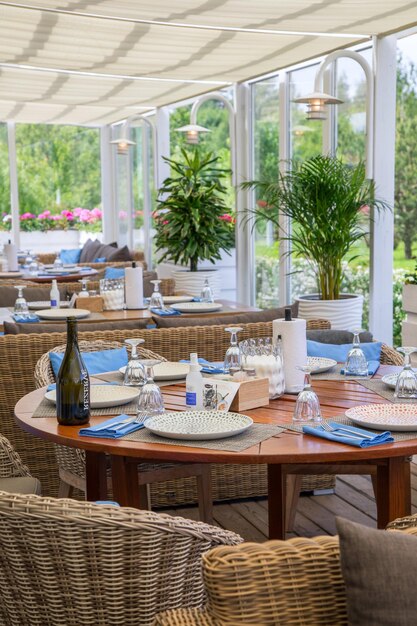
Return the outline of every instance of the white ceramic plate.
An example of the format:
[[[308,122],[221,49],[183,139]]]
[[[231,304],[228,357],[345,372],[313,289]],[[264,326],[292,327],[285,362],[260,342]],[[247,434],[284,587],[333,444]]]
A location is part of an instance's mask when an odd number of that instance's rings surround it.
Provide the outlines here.
[[[389,374],[382,377],[382,382],[389,387],[393,389],[395,389],[399,373],[395,373],[393,374]],[[415,367],[414,369],[413,367],[414,371],[416,371]]]
[[[55,309],[46,309],[40,310],[36,313],[41,319],[50,320],[61,320],[66,319],[69,317],[74,317],[78,319],[87,317],[91,314],[89,310],[81,309],[64,309],[59,308]]]
[[[22,272],[18,271],[12,271],[8,272],[0,272],[0,278],[9,278],[20,277],[22,276]]]
[[[312,368],[312,374],[315,374],[327,371],[336,365],[337,365],[337,361],[332,359],[320,357],[307,357],[307,365]]]
[[[166,437],[175,439],[194,440],[208,440],[225,438],[237,435],[245,431],[253,424],[253,420],[249,417],[241,414],[226,412],[214,411],[188,411],[180,412],[166,413],[146,420],[145,426],[153,433],[162,437]]]
[[[417,431],[417,405],[403,404],[393,404],[371,404],[358,406],[347,410],[344,414],[355,423],[361,426],[378,430],[405,431]]]
[[[174,295],[170,296],[163,296],[164,305],[165,304],[169,305],[179,303],[190,302],[193,300],[194,296],[188,295]]]
[[[184,379],[189,371],[189,364],[175,362],[171,362],[167,361],[159,364],[154,367],[154,380],[158,381]],[[127,366],[122,366],[124,367],[119,368],[119,372],[124,375]]]
[[[104,408],[123,405],[128,403],[135,399],[139,394],[139,389],[135,387],[127,387],[120,385],[94,385],[96,384],[90,386],[90,408]],[[52,390],[45,393],[45,398],[56,405],[56,390]]]
[[[185,302],[181,303],[172,305],[172,308],[184,313],[205,313],[218,311],[222,309],[223,305],[219,303]]]
[[[46,309],[50,306],[50,302],[46,301],[36,301],[32,302],[28,302],[28,308],[32,310]],[[64,301],[60,303],[60,308],[68,308],[69,304],[69,302]]]

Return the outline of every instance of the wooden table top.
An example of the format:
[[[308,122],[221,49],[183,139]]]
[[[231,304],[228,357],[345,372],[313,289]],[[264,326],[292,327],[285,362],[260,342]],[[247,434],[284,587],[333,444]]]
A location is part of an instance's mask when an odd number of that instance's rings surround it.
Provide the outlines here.
[[[284,432],[241,452],[235,452],[176,446],[163,444],[151,444],[121,440],[114,440],[82,437],[78,435],[79,427],[60,426],[55,418],[31,418],[32,414],[46,392],[44,388],[29,393],[18,402],[15,408],[16,421],[26,432],[60,444],[92,451],[156,461],[231,463],[319,464],[324,463],[364,462],[373,459],[408,456],[417,453],[417,439],[403,441],[362,449],[288,431]],[[342,413],[348,408],[367,403],[383,403],[387,401],[356,382],[348,381],[331,381],[317,380],[313,384],[320,400],[323,416],[329,418]],[[262,407],[244,412],[258,423],[291,423],[296,396],[286,394],[280,398],[269,402],[269,406]],[[185,384],[176,384],[162,388],[166,410],[185,410]],[[381,365],[381,375],[399,369]],[[99,424],[110,416],[104,418],[94,417],[91,421],[91,425]],[[113,414],[120,414],[123,406]]]

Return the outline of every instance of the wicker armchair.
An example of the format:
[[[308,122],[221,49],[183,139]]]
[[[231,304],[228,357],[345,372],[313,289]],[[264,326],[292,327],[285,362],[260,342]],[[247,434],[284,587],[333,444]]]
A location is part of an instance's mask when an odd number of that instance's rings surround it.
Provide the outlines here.
[[[116,626],[151,626],[156,612],[182,606],[197,607],[203,605],[204,593],[201,571],[201,555],[214,546],[239,544],[242,540],[239,535],[198,522],[134,509],[28,496],[16,496],[0,493],[0,580],[0,623],[24,626]]]
[[[22,461],[18,453],[13,448],[8,439],[0,435],[0,490],[11,493],[34,494],[40,494],[40,483],[36,478],[32,477],[28,467]]]
[[[296,538],[285,541],[270,541],[263,544],[246,543],[233,547],[218,547],[203,555],[203,576],[208,599],[206,608],[178,609],[156,615],[155,626],[218,626],[222,624],[232,624],[284,626],[347,626],[348,622],[345,587],[341,571],[338,537],[316,537],[314,538]],[[403,531],[417,536],[417,529],[414,524]]]
[[[138,479],[141,489],[141,508],[151,508],[151,502],[149,485],[172,480],[174,475],[178,478],[186,478],[195,477],[198,493],[198,501],[201,521],[212,522],[212,506],[210,465],[197,463],[177,464],[168,463],[158,464],[143,463],[138,465]],[[54,444],[59,471],[60,484],[58,493],[58,497],[70,497],[75,487],[85,493],[86,489],[85,475],[86,471],[86,463],[84,450]],[[50,352],[61,353],[65,351],[66,345],[54,348],[40,358],[35,367],[34,376],[37,388],[56,382],[49,356]],[[121,347],[119,342],[102,341],[98,340],[93,342],[79,341],[80,351],[90,352]],[[165,358],[139,345],[138,354],[144,359],[160,359],[166,362]],[[108,489],[111,490],[111,474],[108,470]],[[146,507],[142,505],[143,500],[146,504]]]

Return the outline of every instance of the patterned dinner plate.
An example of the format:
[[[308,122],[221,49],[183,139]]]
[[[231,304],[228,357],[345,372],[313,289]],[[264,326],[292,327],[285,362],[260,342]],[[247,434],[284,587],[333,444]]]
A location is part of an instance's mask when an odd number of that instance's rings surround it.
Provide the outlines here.
[[[90,386],[90,406],[92,409],[99,408],[105,408],[127,404],[136,398],[139,394],[139,389],[135,387],[131,387],[114,385],[103,385],[95,384]],[[56,390],[52,390],[45,393],[45,398],[56,405]]]
[[[321,357],[307,357],[307,365],[312,368],[311,373],[314,374],[325,372],[337,365],[337,361],[333,359]]]
[[[236,413],[216,411],[188,411],[184,412],[178,412],[166,413],[147,419],[144,426],[153,433],[160,436],[174,439],[193,440],[209,440],[220,439],[235,436],[247,430],[253,424],[253,420],[248,416]]]
[[[172,308],[181,312],[186,313],[206,313],[218,311],[222,309],[223,305],[220,303],[214,303],[192,302],[183,302],[181,303],[171,305],[171,309]]]
[[[371,404],[358,406],[347,410],[344,414],[357,425],[378,430],[405,431],[417,431],[417,405],[403,404]]]

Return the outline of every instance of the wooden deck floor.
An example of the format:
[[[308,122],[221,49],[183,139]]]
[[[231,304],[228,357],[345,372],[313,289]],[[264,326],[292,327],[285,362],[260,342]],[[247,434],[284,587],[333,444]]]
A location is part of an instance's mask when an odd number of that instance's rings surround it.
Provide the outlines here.
[[[294,536],[302,536],[331,535],[336,534],[335,517],[340,516],[371,527],[376,527],[376,509],[371,480],[369,476],[348,475],[337,477],[335,493],[327,495],[305,496],[300,498],[295,521],[294,532],[287,534],[287,538]],[[224,528],[237,532],[247,541],[261,542],[267,540],[267,502],[265,498],[255,500],[215,504],[214,509],[215,523]],[[417,513],[417,466],[415,462],[411,464],[412,504],[412,513]],[[165,512],[197,520],[199,515],[196,507],[182,507],[175,509],[170,509]]]

